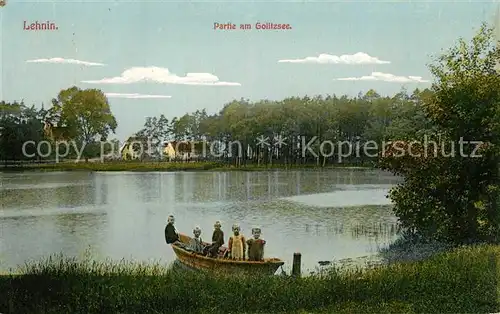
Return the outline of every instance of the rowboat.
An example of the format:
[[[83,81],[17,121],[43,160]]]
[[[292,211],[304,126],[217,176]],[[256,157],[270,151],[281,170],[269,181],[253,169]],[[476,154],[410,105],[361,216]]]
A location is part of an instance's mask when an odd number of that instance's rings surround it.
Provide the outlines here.
[[[218,274],[244,274],[267,275],[273,275],[285,262],[278,258],[268,258],[263,261],[238,261],[224,258],[225,252],[228,250],[227,247],[221,247],[219,251],[219,256],[216,258],[206,256],[190,251],[183,246],[188,244],[192,238],[184,234],[179,234],[181,244],[170,244],[177,257],[177,260],[183,265],[196,270],[206,270],[215,272]],[[204,242],[203,245],[211,245],[208,243]]]

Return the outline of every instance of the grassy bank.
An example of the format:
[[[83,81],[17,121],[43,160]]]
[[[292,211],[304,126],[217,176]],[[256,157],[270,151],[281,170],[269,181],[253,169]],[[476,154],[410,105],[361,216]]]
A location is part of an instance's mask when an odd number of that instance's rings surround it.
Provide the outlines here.
[[[5,167],[0,169],[6,171],[128,171],[147,172],[170,171],[204,171],[208,170],[215,171],[261,171],[274,170],[307,169],[343,168],[364,169],[370,167],[353,167],[348,165],[342,164],[322,167],[315,164],[296,165],[282,164],[262,165],[252,164],[241,166],[237,166],[214,162],[130,162],[119,161],[115,162],[107,162],[103,163],[99,162],[65,162],[40,164],[24,164],[16,166]]]
[[[424,261],[394,264],[367,270],[348,271],[334,270],[321,277],[311,277],[296,279],[275,276],[270,278],[222,278],[195,273],[166,270],[159,266],[148,266],[129,263],[116,264],[66,259],[53,259],[29,265],[20,276],[0,276],[0,312],[17,313],[243,313],[431,313],[490,313],[499,311],[498,287],[499,272],[497,264],[500,260],[500,247],[483,245],[460,248],[450,252],[440,254]],[[235,305],[240,305],[242,310],[235,310]]]

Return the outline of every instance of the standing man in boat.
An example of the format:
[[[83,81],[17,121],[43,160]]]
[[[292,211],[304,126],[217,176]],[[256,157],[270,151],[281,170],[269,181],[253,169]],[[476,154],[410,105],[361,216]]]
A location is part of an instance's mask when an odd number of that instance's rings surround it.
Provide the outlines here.
[[[261,229],[258,227],[254,227],[253,229],[252,227],[252,232],[253,238],[248,240],[247,239],[248,251],[248,257],[250,261],[263,261],[264,257],[264,246],[266,243],[266,241],[260,238],[261,234]]]
[[[246,242],[244,236],[240,234],[240,228],[238,224],[235,224],[232,226],[233,236],[231,236],[229,240],[228,247],[230,253],[233,260],[245,260]]]
[[[218,254],[220,248],[224,243],[224,234],[222,230],[221,229],[221,225],[220,221],[216,221],[214,225],[214,231],[212,237],[212,244],[206,248],[208,252],[211,257],[215,258],[219,255]]]
[[[179,235],[174,225],[175,220],[173,215],[169,215],[168,217],[167,224],[165,228],[165,239],[167,244],[172,244],[179,241]]]

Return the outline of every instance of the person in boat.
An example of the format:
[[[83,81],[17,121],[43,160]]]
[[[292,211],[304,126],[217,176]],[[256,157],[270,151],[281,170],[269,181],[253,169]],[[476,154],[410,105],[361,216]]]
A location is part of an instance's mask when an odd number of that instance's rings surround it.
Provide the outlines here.
[[[240,227],[237,223],[232,226],[233,236],[232,235],[229,240],[228,247],[228,248],[230,256],[233,260],[244,260],[245,258],[246,246],[245,237],[241,234],[240,233]]]
[[[202,239],[201,238],[201,230],[197,225],[193,230],[193,232],[194,238],[191,239],[188,246],[189,249],[197,253],[203,253],[204,248]]]
[[[260,238],[261,236],[261,229],[257,227],[253,227],[255,228],[252,228],[252,232],[253,238],[248,240],[247,239],[248,253],[248,259],[251,261],[263,261],[264,259],[264,247],[266,243],[266,241]]]
[[[165,239],[167,244],[172,244],[180,241],[179,235],[174,225],[175,220],[173,215],[169,215],[168,217],[167,224],[165,228]]]
[[[214,258],[218,257],[218,253],[220,248],[224,243],[224,234],[222,230],[221,229],[221,225],[220,221],[216,221],[214,225],[214,229],[212,237],[212,244],[206,248],[207,254]]]

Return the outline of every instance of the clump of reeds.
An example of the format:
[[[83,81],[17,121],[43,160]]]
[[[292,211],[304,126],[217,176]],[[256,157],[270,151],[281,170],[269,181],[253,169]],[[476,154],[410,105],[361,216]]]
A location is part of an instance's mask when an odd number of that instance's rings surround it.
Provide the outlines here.
[[[379,249],[380,254],[385,263],[392,263],[413,261],[417,261],[427,259],[437,254],[452,250],[454,246],[450,244],[434,240],[425,239],[419,236],[406,233],[402,231],[399,238],[387,246]]]

